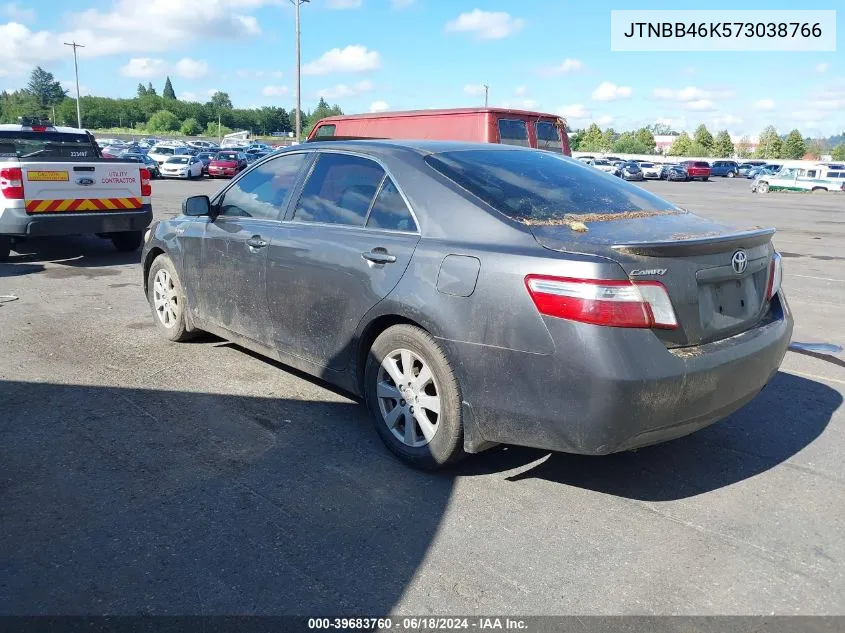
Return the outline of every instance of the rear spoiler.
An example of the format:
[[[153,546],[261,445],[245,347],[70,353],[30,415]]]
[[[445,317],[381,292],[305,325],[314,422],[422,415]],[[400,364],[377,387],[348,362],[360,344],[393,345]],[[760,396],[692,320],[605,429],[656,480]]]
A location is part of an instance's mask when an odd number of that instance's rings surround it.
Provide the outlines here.
[[[681,236],[675,240],[632,242],[612,246],[613,250],[628,254],[650,256],[664,256],[664,257],[711,254],[734,248],[752,248],[769,242],[777,230],[773,228],[766,228],[712,236]]]

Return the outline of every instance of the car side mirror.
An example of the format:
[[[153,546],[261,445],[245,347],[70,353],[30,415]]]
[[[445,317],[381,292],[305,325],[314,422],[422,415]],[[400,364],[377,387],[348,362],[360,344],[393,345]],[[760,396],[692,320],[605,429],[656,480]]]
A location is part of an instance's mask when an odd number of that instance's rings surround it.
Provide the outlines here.
[[[182,210],[184,215],[193,217],[210,216],[211,214],[211,206],[209,197],[205,195],[199,195],[190,197],[183,201]]]

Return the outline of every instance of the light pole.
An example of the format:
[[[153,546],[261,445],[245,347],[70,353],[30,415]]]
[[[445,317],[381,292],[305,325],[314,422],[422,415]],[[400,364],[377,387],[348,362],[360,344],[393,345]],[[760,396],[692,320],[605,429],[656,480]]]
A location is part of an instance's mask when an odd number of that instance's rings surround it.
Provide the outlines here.
[[[295,129],[295,139],[296,143],[300,143],[301,131],[301,59],[300,36],[300,7],[302,3],[310,2],[310,0],[289,0],[294,4],[295,10],[296,51],[296,106]]]
[[[489,86],[488,84],[483,84],[484,92],[485,96],[484,101],[484,107],[487,108],[488,106]]]
[[[73,48],[76,88],[77,114],[78,124],[78,128],[82,129],[81,122],[80,95],[78,74],[77,53],[77,48],[84,47],[84,45],[77,44],[75,41],[71,43],[63,43]]]

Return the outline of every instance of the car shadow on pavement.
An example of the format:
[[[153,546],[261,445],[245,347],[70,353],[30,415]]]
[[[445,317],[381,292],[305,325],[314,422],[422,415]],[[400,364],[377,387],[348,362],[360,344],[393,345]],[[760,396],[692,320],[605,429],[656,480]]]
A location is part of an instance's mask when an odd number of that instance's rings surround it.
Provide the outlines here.
[[[115,249],[110,240],[89,236],[63,236],[61,237],[42,237],[30,238],[14,245],[7,261],[0,264],[0,277],[20,276],[26,274],[36,274],[44,271],[46,262],[70,267],[92,269],[140,263],[140,250],[131,252],[120,252]],[[104,276],[112,272],[102,272]]]
[[[0,434],[0,505],[3,551],[0,561],[0,613],[7,615],[150,615],[242,614],[289,615],[388,614],[401,597],[432,544],[452,493],[453,480],[412,470],[391,457],[376,436],[364,408],[354,403],[109,387],[0,381]]]
[[[541,479],[622,497],[646,501],[665,501],[683,499],[722,488],[765,472],[791,458],[820,436],[843,401],[839,392],[821,383],[780,371],[766,388],[750,403],[723,421],[685,437],[662,444],[608,456],[598,457],[554,453],[537,465],[512,476],[507,480]],[[515,449],[508,456],[490,455],[492,469],[515,468],[540,459],[549,452]]]

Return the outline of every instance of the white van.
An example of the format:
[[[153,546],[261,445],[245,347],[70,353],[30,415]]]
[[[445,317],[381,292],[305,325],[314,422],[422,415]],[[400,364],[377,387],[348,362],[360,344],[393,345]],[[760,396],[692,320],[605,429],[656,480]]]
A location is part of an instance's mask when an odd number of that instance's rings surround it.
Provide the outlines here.
[[[802,191],[825,192],[831,191],[845,192],[845,165],[833,164],[819,164],[809,168],[786,167],[771,175],[765,174],[756,178],[751,185],[752,192],[765,193],[772,191]]]

